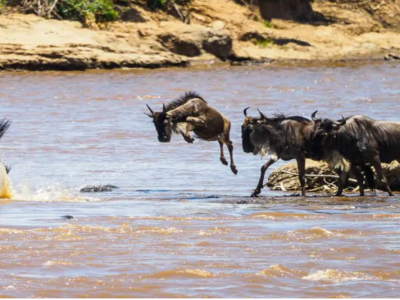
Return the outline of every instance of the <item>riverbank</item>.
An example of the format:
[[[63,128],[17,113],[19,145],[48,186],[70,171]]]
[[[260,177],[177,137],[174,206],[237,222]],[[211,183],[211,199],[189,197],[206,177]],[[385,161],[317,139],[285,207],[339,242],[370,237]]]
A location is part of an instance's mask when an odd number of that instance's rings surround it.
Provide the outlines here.
[[[161,11],[151,11],[138,4],[132,3],[124,10],[124,20],[102,24],[90,23],[85,26],[78,22],[53,20],[46,19],[30,14],[7,13],[0,16],[0,69],[51,70],[80,70],[102,68],[153,68],[175,66],[188,66],[192,64],[209,64],[220,62],[239,64],[253,61],[259,63],[303,61],[315,62],[348,60],[373,59],[395,58],[400,52],[400,31],[389,17],[400,12],[399,5],[389,2],[376,10],[384,10],[386,5],[390,11],[385,17],[378,17],[357,6],[317,1],[312,4],[313,13],[319,17],[309,22],[304,22],[274,18],[269,21],[264,20],[248,5],[242,5],[226,0],[222,1],[196,0],[191,5],[191,24],[184,24],[180,19]]]

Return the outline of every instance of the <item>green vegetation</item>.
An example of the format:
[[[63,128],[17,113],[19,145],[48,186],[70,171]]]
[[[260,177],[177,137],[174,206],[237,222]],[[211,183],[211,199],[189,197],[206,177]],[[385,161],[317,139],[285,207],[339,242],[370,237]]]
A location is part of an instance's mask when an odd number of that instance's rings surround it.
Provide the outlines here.
[[[118,9],[114,4],[113,0],[14,0],[10,1],[6,0],[0,0],[0,14],[4,8],[13,6],[20,10],[18,11],[29,13],[34,13],[42,17],[71,20],[76,20],[86,24],[87,21],[104,22],[117,20],[119,16]],[[185,10],[189,10],[188,5],[195,0],[139,0],[144,4],[151,9],[161,9],[169,13],[174,12],[183,20],[186,21],[188,12],[185,16],[183,6]]]
[[[0,14],[1,12],[1,11],[6,2],[6,0],[0,0]]]
[[[266,39],[252,39],[251,41],[256,45],[257,45],[262,48],[264,48],[274,45],[274,42],[272,40]]]
[[[263,23],[266,28],[272,28],[273,27],[270,21],[266,20],[263,22]]]
[[[58,2],[57,9],[59,15],[66,19],[85,21],[86,18],[91,15],[94,16],[95,20],[98,22],[112,21],[117,19],[118,13],[113,7],[113,2],[110,0],[63,0]]]
[[[116,20],[118,17],[118,12],[114,8],[113,0],[14,0],[10,1],[6,4],[7,0],[0,0],[0,8],[11,7],[16,7],[19,11],[29,13],[34,13],[42,17],[51,18],[75,20],[80,21],[84,23],[89,16],[97,22],[102,22]]]

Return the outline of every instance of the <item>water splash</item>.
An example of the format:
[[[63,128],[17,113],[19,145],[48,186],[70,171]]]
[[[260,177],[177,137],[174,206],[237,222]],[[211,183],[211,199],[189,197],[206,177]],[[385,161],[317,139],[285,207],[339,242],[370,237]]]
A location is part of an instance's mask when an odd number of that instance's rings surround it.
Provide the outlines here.
[[[14,192],[11,200],[24,201],[49,202],[78,202],[97,201],[101,201],[101,199],[96,197],[85,196],[79,195],[78,191],[72,189],[64,188],[58,185],[53,185],[45,187],[41,187],[33,191],[32,191],[27,182],[23,182]]]
[[[3,162],[0,161],[0,198],[7,199],[8,199],[12,198],[14,194],[10,179],[9,178],[6,168]]]

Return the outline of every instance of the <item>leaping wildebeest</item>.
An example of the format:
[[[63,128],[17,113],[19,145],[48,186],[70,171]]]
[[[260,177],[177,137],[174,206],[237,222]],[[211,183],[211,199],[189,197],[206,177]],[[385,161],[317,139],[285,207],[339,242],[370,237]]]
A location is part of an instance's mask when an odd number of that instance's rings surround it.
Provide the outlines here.
[[[384,184],[390,196],[394,195],[393,194],[381,167],[382,162],[389,163],[395,160],[400,161],[400,122],[378,121],[365,116],[359,115],[351,116],[337,121],[329,119],[317,119],[314,113],[312,117],[315,123],[315,129],[312,138],[312,142],[323,148],[325,152],[337,152],[349,161],[352,166],[361,166],[372,165],[375,169],[378,180]],[[360,195],[362,187],[360,183]]]
[[[191,130],[201,139],[207,141],[218,141],[220,148],[220,160],[224,165],[228,165],[223,152],[223,144],[227,146],[230,156],[230,168],[235,175],[238,172],[235,165],[233,157],[233,145],[230,139],[230,132],[231,124],[229,120],[215,109],[208,105],[206,101],[196,92],[191,91],[184,94],[175,100],[163,105],[163,110],[155,113],[148,104],[147,106],[151,114],[146,114],[152,118],[158,134],[158,138],[159,142],[170,142],[172,133],[173,132],[181,134],[186,142],[193,143],[194,139],[190,135]]]

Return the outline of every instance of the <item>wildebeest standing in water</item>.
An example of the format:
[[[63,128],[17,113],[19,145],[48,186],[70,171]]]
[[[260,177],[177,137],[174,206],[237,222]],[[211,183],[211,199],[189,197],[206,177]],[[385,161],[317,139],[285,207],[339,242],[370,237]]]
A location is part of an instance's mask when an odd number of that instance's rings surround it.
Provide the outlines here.
[[[245,118],[242,127],[242,143],[244,152],[263,155],[268,153],[270,157],[266,163],[261,167],[261,173],[257,187],[253,192],[251,196],[257,196],[263,187],[263,183],[266,170],[279,159],[286,160],[296,159],[298,168],[302,196],[306,196],[305,181],[305,158],[312,158],[308,154],[308,143],[314,127],[314,122],[303,117],[299,116],[294,116],[288,117],[282,114],[278,114],[273,118],[268,118],[259,111],[261,118],[254,118],[247,116],[247,107],[244,111]],[[321,158],[316,157],[317,160]]]
[[[315,129],[312,138],[313,143],[321,146],[326,151],[336,151],[346,158],[353,166],[362,166],[370,165],[374,167],[379,181],[385,185],[389,195],[393,195],[389,185],[381,167],[382,162],[389,163],[395,160],[400,161],[400,122],[378,121],[365,116],[357,115],[344,118],[342,115],[342,120],[336,121],[329,119],[316,119],[314,113],[313,118],[315,125]]]
[[[152,118],[158,134],[158,138],[159,142],[170,142],[172,133],[173,132],[181,134],[186,142],[193,143],[194,139],[190,135],[191,130],[201,139],[208,141],[218,141],[220,146],[220,160],[224,165],[228,165],[223,152],[223,144],[227,146],[230,156],[230,167],[233,173],[237,175],[237,170],[233,158],[233,146],[230,137],[230,130],[231,124],[229,120],[215,109],[209,106],[203,98],[195,92],[190,91],[175,100],[163,105],[163,110],[159,112],[155,112],[147,105],[151,114],[146,114]]]

